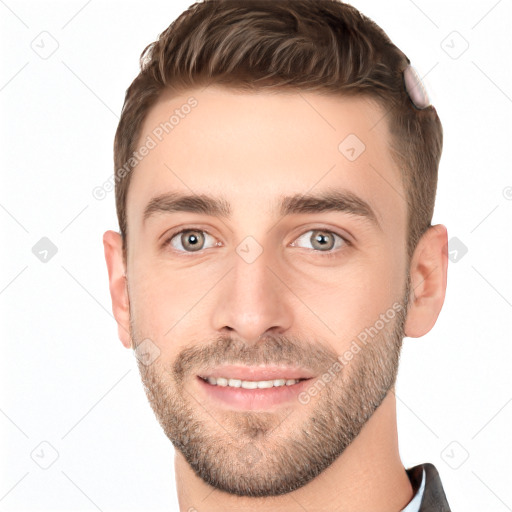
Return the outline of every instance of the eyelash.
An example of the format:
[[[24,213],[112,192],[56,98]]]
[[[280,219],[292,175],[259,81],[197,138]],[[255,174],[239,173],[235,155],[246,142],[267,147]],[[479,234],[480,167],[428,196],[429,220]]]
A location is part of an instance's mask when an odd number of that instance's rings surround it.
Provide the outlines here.
[[[172,233],[169,237],[168,236],[163,244],[164,248],[170,245],[171,240],[175,238],[178,235],[187,232],[199,231],[213,237],[209,232],[201,228],[198,228],[191,226]],[[297,237],[294,242],[310,231],[320,231],[324,233],[328,233],[336,236],[342,239],[345,245],[350,246],[353,244],[347,238],[336,232],[328,229],[318,228],[314,229],[309,229]],[[339,252],[343,249],[343,247],[336,249],[332,249],[328,251],[322,251],[311,249],[311,251],[319,253],[326,259],[337,257]],[[195,252],[177,251],[180,256],[193,255]],[[200,253],[204,250],[201,250],[196,253]]]

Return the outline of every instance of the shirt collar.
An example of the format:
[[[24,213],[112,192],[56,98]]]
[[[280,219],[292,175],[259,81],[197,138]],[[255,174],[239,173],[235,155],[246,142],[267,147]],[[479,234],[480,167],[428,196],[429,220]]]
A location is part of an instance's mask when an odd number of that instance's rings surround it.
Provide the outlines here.
[[[416,491],[412,499],[408,504],[401,512],[419,512],[424,491],[425,485],[425,471],[422,467],[422,478],[420,486]]]
[[[438,472],[434,465],[430,463],[425,463],[406,470],[415,494],[413,498],[402,512],[451,512]]]

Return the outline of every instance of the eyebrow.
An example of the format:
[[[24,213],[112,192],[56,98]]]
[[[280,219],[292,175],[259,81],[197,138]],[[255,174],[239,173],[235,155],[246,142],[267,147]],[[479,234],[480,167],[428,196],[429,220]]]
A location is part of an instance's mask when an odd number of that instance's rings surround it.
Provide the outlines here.
[[[367,202],[352,192],[345,190],[328,190],[317,194],[297,194],[289,196],[279,196],[275,211],[281,216],[330,212],[341,212],[357,216],[369,221],[381,230],[375,212]],[[229,202],[223,197],[215,197],[203,194],[184,194],[171,192],[154,197],[146,205],[143,215],[143,224],[149,218],[157,214],[169,214],[177,212],[186,212],[199,213],[225,219],[231,218],[232,212]]]

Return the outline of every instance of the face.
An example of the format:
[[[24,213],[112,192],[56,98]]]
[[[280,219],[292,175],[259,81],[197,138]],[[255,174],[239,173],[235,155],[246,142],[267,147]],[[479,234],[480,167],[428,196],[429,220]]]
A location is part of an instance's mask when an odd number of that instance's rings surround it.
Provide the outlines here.
[[[204,481],[223,491],[243,496],[268,496],[286,493],[306,484],[334,462],[357,435],[395,383],[408,294],[405,195],[398,168],[391,159],[385,113],[369,100],[328,96],[311,93],[238,93],[212,86],[178,96],[163,96],[144,121],[139,147],[151,139],[155,142],[134,171],[127,198],[128,240],[127,278],[130,307],[130,333],[135,350],[150,354],[137,360],[148,399],[166,435]],[[173,129],[161,130],[174,114]]]

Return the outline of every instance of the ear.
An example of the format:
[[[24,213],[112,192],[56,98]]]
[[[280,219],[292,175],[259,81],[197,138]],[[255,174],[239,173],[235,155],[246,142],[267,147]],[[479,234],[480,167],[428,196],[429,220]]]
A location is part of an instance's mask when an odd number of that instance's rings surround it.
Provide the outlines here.
[[[443,225],[439,224],[430,227],[420,239],[412,257],[410,267],[411,286],[407,316],[404,329],[407,337],[421,337],[430,331],[435,324],[444,302],[447,279],[448,253],[447,228]]]
[[[103,238],[104,251],[109,277],[109,286],[112,302],[112,310],[116,321],[118,325],[118,337],[126,348],[131,348],[132,344],[129,327],[130,317],[129,304],[129,300],[126,277],[126,271],[122,251],[122,239],[119,233],[110,230],[104,233]]]

